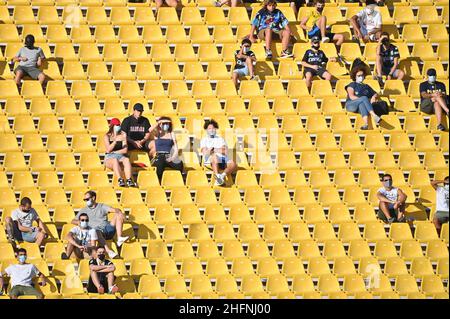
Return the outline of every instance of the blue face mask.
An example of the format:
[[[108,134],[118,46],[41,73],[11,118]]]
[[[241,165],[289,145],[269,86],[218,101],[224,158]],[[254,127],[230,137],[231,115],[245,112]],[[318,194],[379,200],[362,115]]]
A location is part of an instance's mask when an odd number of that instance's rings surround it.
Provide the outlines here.
[[[114,126],[114,131],[117,135],[121,130],[121,126],[116,126],[118,125]]]
[[[84,229],[88,227],[88,222],[86,221],[81,221],[80,223],[80,227]]]
[[[162,128],[164,131],[168,131],[170,126],[169,124],[164,124],[163,123]]]
[[[89,207],[93,207],[94,206],[94,202],[93,199],[89,199],[87,202],[87,206]]]
[[[27,256],[25,255],[20,255],[19,254],[18,259],[20,263],[25,263],[25,262],[27,258]]]

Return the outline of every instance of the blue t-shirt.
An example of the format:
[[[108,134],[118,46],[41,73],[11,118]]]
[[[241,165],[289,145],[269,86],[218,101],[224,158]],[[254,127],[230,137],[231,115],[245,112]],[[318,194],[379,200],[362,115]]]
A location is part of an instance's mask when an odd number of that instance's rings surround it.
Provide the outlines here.
[[[252,22],[252,25],[257,27],[258,32],[264,29],[270,28],[274,31],[279,31],[285,28],[288,24],[288,20],[280,10],[276,9],[272,12],[270,12],[266,9],[261,9],[256,15]]]
[[[352,82],[345,86],[345,90],[347,91],[347,88],[350,87],[354,89],[354,94],[358,97],[367,96],[370,100],[376,93],[369,85],[362,83]],[[351,101],[350,100],[348,93],[347,94],[347,101]]]

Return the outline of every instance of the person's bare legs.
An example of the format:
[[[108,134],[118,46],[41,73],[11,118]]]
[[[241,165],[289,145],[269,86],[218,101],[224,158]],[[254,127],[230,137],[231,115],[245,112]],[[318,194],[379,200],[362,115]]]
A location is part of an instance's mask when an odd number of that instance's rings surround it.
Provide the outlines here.
[[[330,81],[332,79],[332,75],[327,71],[325,72],[324,72],[322,76],[324,80]]]
[[[112,255],[116,255],[116,254],[109,246],[106,240],[103,235],[103,233],[99,230],[95,231],[97,232],[98,241],[100,246],[104,246],[106,251],[110,257],[110,259]]]
[[[336,47],[337,51],[340,51],[340,48],[345,39],[343,34],[335,34],[333,37],[332,41],[334,42]]]
[[[67,257],[70,258],[70,257],[74,251],[75,246],[73,245],[69,242],[67,245],[66,252]]]
[[[313,76],[311,72],[307,72],[306,74],[305,72],[305,81],[308,88],[309,89],[311,88],[312,84],[312,80]]]
[[[290,5],[290,6],[294,12],[294,13],[297,18],[298,15],[298,8],[296,6],[295,2],[291,2]]]
[[[290,43],[290,38],[291,32],[289,26],[285,26],[287,27],[282,31],[281,36],[282,46],[282,50],[287,50]]]
[[[271,49],[272,35],[273,31],[269,28],[268,28],[264,30],[265,34],[265,46],[266,50],[270,50]]]
[[[126,179],[131,179],[132,174],[132,170],[131,163],[128,157],[124,157],[119,161],[122,163],[125,176]]]
[[[165,0],[165,3],[170,7],[174,7],[175,9],[178,5],[178,0]]]
[[[432,101],[437,103],[448,115],[449,112],[449,108],[447,107],[446,102],[442,97],[437,97],[433,98],[432,100]],[[434,101],[433,100],[434,99]]]
[[[213,171],[213,172],[216,176],[219,172],[218,171],[218,162],[217,157],[216,155],[212,155],[210,158],[211,167]]]
[[[442,224],[439,222],[438,218],[434,217],[433,220],[433,224],[435,225],[437,233],[438,233],[438,236],[440,236]]]
[[[381,209],[381,210],[385,216],[388,220],[392,217],[391,216],[389,209],[389,203],[384,202],[380,202],[379,205],[379,209]]]
[[[435,116],[436,114],[437,123],[440,124],[442,123],[442,109],[438,102],[437,103],[436,98],[432,98],[433,103],[434,101],[433,107],[434,105]]]
[[[381,56],[377,55],[376,58],[376,64],[375,62],[376,68],[376,73],[378,77],[382,78],[382,63]]]
[[[108,285],[108,287],[109,289],[114,286],[115,277],[113,272],[109,272],[106,277],[107,277]]]
[[[14,240],[14,223],[11,217],[10,218],[9,216],[5,218],[5,228],[6,232],[10,238],[10,240]]]
[[[41,231],[39,231],[37,235],[35,243],[39,246],[37,247],[40,247],[42,243],[45,238],[45,234]]]
[[[229,175],[236,171],[237,170],[237,166],[235,162],[233,161],[229,161],[227,164],[227,165],[223,173],[227,175]]]
[[[149,149],[149,154],[150,158],[154,158],[156,154],[156,152],[155,143],[153,139],[148,145]]]
[[[164,4],[164,0],[155,0],[156,8],[158,9]]]
[[[405,72],[401,70],[397,69],[396,79],[400,80],[404,80],[403,79],[405,75]]]
[[[118,237],[122,237],[122,229],[124,221],[124,218],[122,214],[115,214],[110,222],[112,226],[113,226],[116,228],[116,232]]]
[[[247,57],[246,62],[247,67],[249,71],[249,74],[252,78],[254,75],[254,68],[252,59],[249,57]]]
[[[316,23],[320,30],[321,34],[321,38],[327,37],[326,36],[326,23],[327,21],[326,16],[321,16],[317,22],[318,23]]]
[[[18,88],[20,88],[22,78],[24,77],[24,72],[20,70],[17,70],[15,76],[15,82]]]
[[[106,160],[105,166],[113,171],[117,178],[122,178],[123,176],[122,170],[121,169],[119,160],[116,159],[116,158],[113,158]]]
[[[405,204],[401,204],[397,207],[393,207],[397,209],[397,220],[401,220],[404,216],[405,212]]]
[[[44,73],[40,73],[38,76],[38,80],[40,83],[43,89],[44,89],[47,81],[46,82],[46,77]]]
[[[97,288],[99,294],[103,294],[104,292],[104,288],[101,284],[100,282],[96,271],[92,271],[91,269],[90,274],[91,278],[93,283]],[[103,288],[103,292],[102,290]]]

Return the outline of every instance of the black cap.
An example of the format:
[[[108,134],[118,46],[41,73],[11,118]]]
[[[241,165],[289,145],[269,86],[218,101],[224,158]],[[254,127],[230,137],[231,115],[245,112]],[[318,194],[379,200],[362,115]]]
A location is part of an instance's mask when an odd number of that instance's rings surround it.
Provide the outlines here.
[[[427,76],[436,76],[437,74],[435,69],[433,68],[431,68],[427,70]]]
[[[376,5],[376,4],[375,0],[366,0],[366,6],[372,5]]]
[[[316,43],[320,42],[320,38],[317,36],[313,36],[311,39],[311,43]]]
[[[142,104],[140,103],[136,103],[133,108],[133,110],[136,110],[142,112],[144,111],[144,108]]]

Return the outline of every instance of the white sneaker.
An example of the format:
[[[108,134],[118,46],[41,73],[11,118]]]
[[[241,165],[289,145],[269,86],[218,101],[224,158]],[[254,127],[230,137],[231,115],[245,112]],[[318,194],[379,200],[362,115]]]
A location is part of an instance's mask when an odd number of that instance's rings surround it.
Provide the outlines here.
[[[219,186],[223,185],[224,181],[223,176],[222,178],[222,174],[217,174],[215,177],[215,186]]]
[[[380,121],[381,123],[381,118],[380,117],[376,115],[377,116],[373,116],[374,120],[377,126],[378,124],[379,126]]]
[[[327,43],[331,40],[330,39],[329,37],[323,37],[321,41],[323,42],[321,43]]]
[[[112,259],[114,259],[118,254],[113,251],[109,251],[111,252],[108,252],[108,256]]]
[[[118,248],[119,247],[125,242],[129,239],[129,236],[125,236],[127,237],[118,237],[117,244]]]

